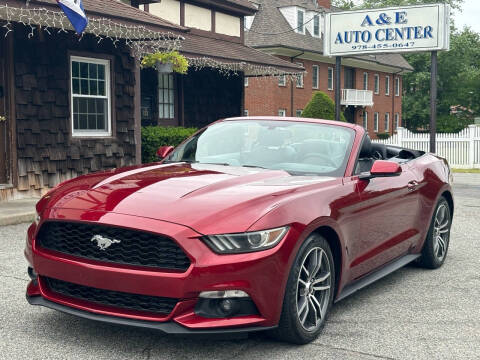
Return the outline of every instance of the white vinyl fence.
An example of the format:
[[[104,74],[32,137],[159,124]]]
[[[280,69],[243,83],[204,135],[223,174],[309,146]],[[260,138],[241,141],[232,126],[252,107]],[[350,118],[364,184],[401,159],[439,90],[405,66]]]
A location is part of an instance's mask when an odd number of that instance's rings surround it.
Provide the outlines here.
[[[480,168],[480,126],[472,125],[458,133],[444,134],[436,134],[436,154],[447,159],[451,167],[458,168]],[[404,128],[399,127],[396,134],[385,140],[373,140],[376,142],[388,145],[392,145],[429,152],[429,134],[423,134],[414,133]]]

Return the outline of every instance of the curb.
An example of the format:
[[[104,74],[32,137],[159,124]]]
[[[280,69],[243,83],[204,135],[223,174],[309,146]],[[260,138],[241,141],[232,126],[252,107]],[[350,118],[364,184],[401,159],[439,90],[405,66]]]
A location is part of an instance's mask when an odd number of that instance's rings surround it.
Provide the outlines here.
[[[35,219],[35,211],[30,211],[32,212],[20,213],[9,216],[0,217],[0,226],[14,225],[19,224],[33,222]]]

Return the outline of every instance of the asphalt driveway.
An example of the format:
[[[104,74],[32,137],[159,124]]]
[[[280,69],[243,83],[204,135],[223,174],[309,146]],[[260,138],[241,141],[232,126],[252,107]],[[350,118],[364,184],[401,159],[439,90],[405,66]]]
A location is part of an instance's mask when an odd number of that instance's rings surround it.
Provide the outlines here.
[[[257,333],[244,340],[217,340],[201,338],[178,338],[144,330],[99,323],[77,318],[50,310],[28,305],[24,295],[28,279],[23,253],[26,225],[0,226],[0,358],[7,359],[254,359],[479,359],[480,352],[480,175],[458,174],[455,181],[456,208],[448,259],[443,268],[433,272],[410,266],[402,269],[337,304],[333,309],[323,334],[316,342],[305,346],[295,346],[274,342]]]

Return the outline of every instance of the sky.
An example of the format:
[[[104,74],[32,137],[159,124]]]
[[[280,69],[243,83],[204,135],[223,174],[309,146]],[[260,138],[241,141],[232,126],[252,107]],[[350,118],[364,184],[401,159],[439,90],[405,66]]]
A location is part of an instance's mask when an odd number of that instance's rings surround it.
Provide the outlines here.
[[[454,11],[452,15],[454,19],[456,27],[461,29],[465,26],[469,26],[473,30],[480,33],[480,0],[464,0],[464,3],[462,11]],[[358,0],[353,1],[358,4],[362,1]]]
[[[465,0],[463,7],[462,12],[456,11],[453,14],[454,19],[456,27],[460,29],[465,25],[471,27],[475,31],[480,33],[480,0]]]

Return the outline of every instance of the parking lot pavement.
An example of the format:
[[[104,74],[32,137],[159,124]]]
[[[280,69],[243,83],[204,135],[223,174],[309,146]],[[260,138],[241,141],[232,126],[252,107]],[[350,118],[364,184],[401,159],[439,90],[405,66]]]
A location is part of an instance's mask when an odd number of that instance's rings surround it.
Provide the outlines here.
[[[478,359],[480,352],[480,312],[478,308],[480,296],[480,176],[459,176],[455,178],[456,207],[449,254],[444,267],[435,271],[423,270],[412,265],[398,271],[335,305],[322,336],[313,343],[302,347],[274,342],[260,334],[255,334],[245,340],[221,340],[171,337],[145,330],[99,323],[69,316],[51,310],[28,305],[23,294],[28,280],[23,252],[26,225],[0,227],[0,358],[8,359],[245,359]]]

